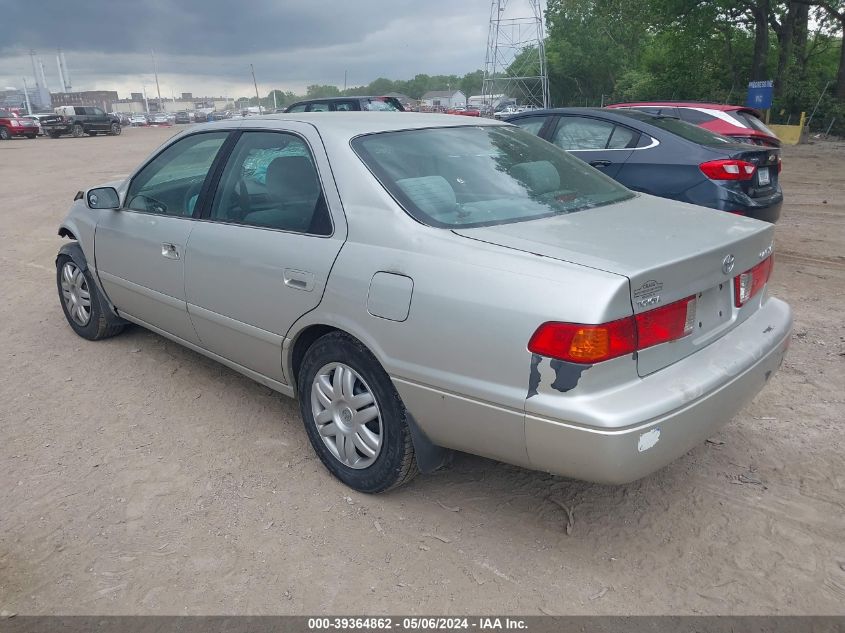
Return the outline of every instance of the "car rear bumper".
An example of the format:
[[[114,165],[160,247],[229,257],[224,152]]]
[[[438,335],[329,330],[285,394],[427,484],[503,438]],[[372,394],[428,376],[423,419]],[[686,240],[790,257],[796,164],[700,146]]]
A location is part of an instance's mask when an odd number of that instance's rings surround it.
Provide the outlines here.
[[[65,134],[70,133],[72,125],[64,123],[58,123],[50,124],[42,124],[42,128],[46,134],[52,133],[56,133]]]
[[[707,207],[739,214],[748,217],[773,223],[779,219],[783,202],[783,193],[778,185],[768,196],[752,197],[743,192],[734,190],[726,186],[707,180],[686,191],[681,200]]]
[[[711,436],[755,396],[781,364],[788,346],[792,323],[791,309],[784,302],[770,298],[755,314],[720,339],[699,352],[610,394],[583,395],[579,405],[590,409],[595,417],[616,420],[632,418],[626,426],[600,427],[583,425],[526,412],[525,431],[528,460],[533,468],[588,481],[617,484],[633,481],[662,468]],[[646,401],[650,409],[665,407],[665,413],[638,421],[636,411]]]

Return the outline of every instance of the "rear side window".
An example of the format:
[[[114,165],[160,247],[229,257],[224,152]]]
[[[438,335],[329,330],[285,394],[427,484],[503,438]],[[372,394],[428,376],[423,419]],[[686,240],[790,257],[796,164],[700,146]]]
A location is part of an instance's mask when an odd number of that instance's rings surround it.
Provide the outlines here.
[[[509,122],[514,124],[532,134],[538,135],[548,117],[542,116],[533,116],[529,117],[523,117]]]
[[[701,124],[716,120],[716,117],[696,109],[690,108],[679,108],[680,116],[682,120],[694,124]]]
[[[402,111],[401,104],[394,98],[384,97],[386,98],[376,98],[364,100],[362,104],[363,109],[369,111]]]
[[[604,149],[607,145],[615,124],[595,119],[572,116],[563,116],[559,120],[552,142],[560,148],[568,151],[575,150],[585,150]]]
[[[312,154],[307,145],[301,138],[286,132],[243,132],[235,146],[224,170],[212,207],[211,218],[218,221],[267,228],[320,235],[331,235],[332,225]]]
[[[334,107],[335,111],[355,111],[358,109],[355,102],[351,101],[339,101],[334,103]]]
[[[609,149],[621,149],[635,146],[640,134],[626,127],[617,125],[614,129],[608,142],[607,147]]]

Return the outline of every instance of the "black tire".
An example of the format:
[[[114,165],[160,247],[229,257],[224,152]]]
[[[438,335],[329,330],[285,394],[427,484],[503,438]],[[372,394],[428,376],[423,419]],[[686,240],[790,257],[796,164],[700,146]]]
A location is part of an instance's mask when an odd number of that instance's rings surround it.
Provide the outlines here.
[[[344,332],[333,332],[322,337],[313,343],[306,353],[298,374],[298,393],[301,415],[311,444],[325,466],[334,476],[349,487],[364,493],[379,493],[403,485],[415,477],[418,472],[410,430],[407,423],[405,409],[400,397],[389,377],[372,353],[358,340]],[[364,468],[353,468],[341,462],[329,449],[319,433],[312,409],[312,384],[320,369],[331,363],[341,363],[354,370],[366,383],[373,396],[381,414],[383,440],[380,451],[372,464]]]
[[[121,134],[122,132],[122,128],[120,124],[115,122],[111,124],[109,134],[113,136],[117,136]]]
[[[35,139],[37,135],[38,134],[27,134],[26,137],[30,139]]]
[[[53,139],[57,139],[60,138],[61,134],[62,133],[56,132],[51,132],[47,134],[49,135],[49,137]]]
[[[81,138],[85,132],[84,127],[80,124],[73,124],[71,131],[72,136],[76,138]]]
[[[102,308],[105,304],[97,286],[86,266],[84,271],[70,256],[61,253],[56,261],[58,295],[61,307],[68,323],[79,336],[92,341],[112,337],[121,332],[125,328],[125,323]],[[84,276],[90,301],[90,315],[86,324],[80,324],[72,317],[66,304],[62,282],[62,277],[64,266],[69,263],[77,268],[80,274]]]
[[[4,127],[0,127],[0,140],[9,140],[11,136],[7,129]]]

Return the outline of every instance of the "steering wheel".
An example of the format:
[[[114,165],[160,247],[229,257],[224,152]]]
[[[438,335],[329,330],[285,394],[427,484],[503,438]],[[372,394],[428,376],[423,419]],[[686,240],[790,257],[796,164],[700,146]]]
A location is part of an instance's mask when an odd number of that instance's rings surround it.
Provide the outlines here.
[[[189,186],[184,196],[182,207],[184,216],[189,217],[191,216],[196,208],[197,199],[203,184],[203,180],[194,183]]]

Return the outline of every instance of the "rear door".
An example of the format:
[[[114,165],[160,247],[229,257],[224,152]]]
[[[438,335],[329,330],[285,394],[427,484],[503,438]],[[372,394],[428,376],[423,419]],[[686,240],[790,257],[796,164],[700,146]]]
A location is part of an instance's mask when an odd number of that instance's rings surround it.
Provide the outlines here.
[[[85,109],[89,112],[91,129],[98,131],[108,131],[110,128],[110,118],[102,109],[95,107],[89,107]]]
[[[285,335],[296,320],[319,304],[331,268],[346,236],[346,224],[321,140],[312,126],[286,121],[287,131],[245,130],[240,134],[225,165],[217,169],[215,193],[203,209],[202,218],[190,235],[185,272],[188,312],[205,349],[279,382],[288,382],[282,372],[281,353]]]
[[[563,114],[558,116],[556,124],[545,128],[544,132],[545,138],[554,144],[602,171],[610,177],[615,177],[628,158],[639,139],[639,133],[632,129],[612,122],[593,117]]]
[[[130,183],[121,209],[102,211],[95,232],[95,254],[98,273],[103,287],[118,311],[189,342],[200,343],[188,316],[185,298],[184,274],[185,248],[195,223],[193,217],[197,201],[216,157],[229,134],[226,130],[193,134],[177,141],[163,150],[134,175]]]

